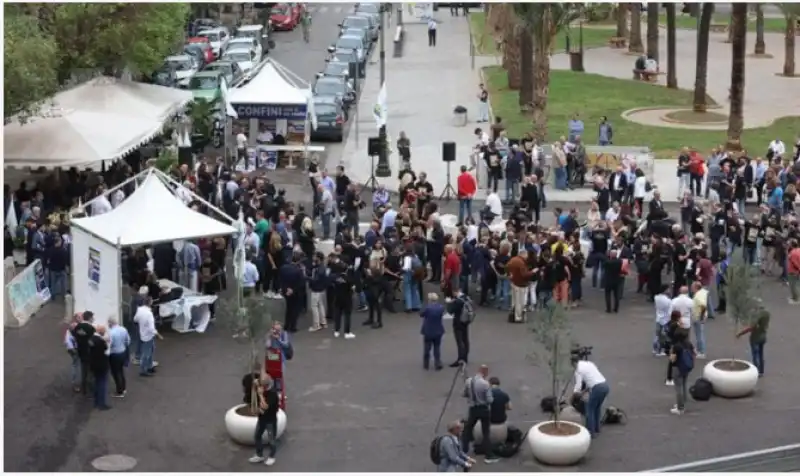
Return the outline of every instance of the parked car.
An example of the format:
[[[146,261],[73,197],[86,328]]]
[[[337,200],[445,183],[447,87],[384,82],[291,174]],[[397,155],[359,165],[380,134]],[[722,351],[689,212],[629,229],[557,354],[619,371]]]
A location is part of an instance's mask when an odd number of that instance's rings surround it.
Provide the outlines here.
[[[253,62],[260,62],[262,57],[263,49],[260,41],[254,38],[246,37],[235,37],[230,39],[227,49],[248,49],[254,52]]]
[[[222,54],[230,38],[230,34],[226,27],[219,27],[198,33],[198,36],[208,38],[216,59]]]
[[[358,56],[356,50],[329,48],[330,55],[326,62],[340,61],[350,63],[350,76],[354,78],[357,74],[360,79],[365,78],[366,68],[365,63],[359,62]]]
[[[256,52],[251,49],[244,47],[239,47],[235,48],[229,47],[225,52],[221,58],[221,60],[236,63],[242,72],[245,80],[249,80],[252,76],[254,72],[253,69],[257,62]]]
[[[197,45],[204,50],[206,64],[210,63],[214,61],[214,52],[208,37],[192,37],[187,39],[186,45]]]
[[[189,44],[184,46],[182,53],[184,55],[188,55],[194,58],[198,65],[199,69],[202,69],[206,64],[207,57],[206,50],[199,44]],[[208,50],[210,53],[210,46]]]
[[[245,76],[243,71],[239,66],[237,62],[228,60],[219,60],[205,67],[205,71],[218,71],[222,72],[228,86],[231,87],[236,87],[244,80]]]
[[[347,113],[341,102],[336,96],[324,95],[316,95],[312,98],[317,120],[317,128],[311,130],[310,137],[312,141],[327,140],[342,142],[344,133],[344,125],[347,120]]]
[[[267,54],[270,50],[274,48],[274,42],[271,38],[271,32],[269,28],[265,29],[263,25],[257,24],[253,24],[249,25],[242,25],[237,27],[234,38],[251,38],[256,40],[262,49],[261,56]]]
[[[371,40],[369,30],[362,29],[358,28],[348,28],[341,33],[341,36],[357,36],[361,38],[362,42],[365,46],[368,54],[373,44]]]
[[[380,3],[358,3],[354,9],[355,13],[362,13],[360,12],[372,13],[378,15],[380,14]]]
[[[165,63],[156,71],[151,75],[150,80],[152,84],[176,88],[178,87],[178,77],[175,70],[172,65]]]
[[[340,78],[344,78],[350,87],[355,89],[355,83],[353,78],[351,75],[351,67],[350,63],[342,61],[329,61],[321,72],[317,74],[317,77],[324,77],[328,76]]]
[[[345,18],[341,24],[338,24],[342,32],[350,28],[357,28],[366,30],[370,30],[371,24],[370,20],[362,16],[352,15]]]
[[[333,50],[340,49],[356,51],[359,63],[366,63],[366,49],[364,44],[360,37],[356,36],[340,36],[332,47]]]
[[[380,30],[380,22],[379,15],[374,14],[370,13],[360,12],[354,16],[366,18],[368,19],[370,25],[369,29],[373,42],[379,38]]]
[[[297,26],[304,11],[303,5],[299,3],[279,3],[272,8],[270,14],[270,19],[272,23],[272,27],[277,31],[291,31]]]
[[[342,77],[326,77],[324,76],[317,79],[312,89],[313,96],[335,96],[347,109],[356,99],[356,94],[352,87],[348,84],[346,79]]]
[[[199,71],[199,64],[193,56],[187,55],[173,55],[175,56],[170,56],[165,59],[165,64],[169,65],[175,72],[180,87],[187,87],[190,79],[193,75]]]
[[[213,19],[207,18],[199,18],[192,21],[189,27],[189,36],[196,36],[201,31],[202,31],[222,26],[219,21]]]
[[[204,100],[208,102],[213,102],[217,100],[221,97],[221,83],[225,80],[223,71],[217,70],[204,70],[194,75],[189,82],[189,88],[192,92],[195,100]]]

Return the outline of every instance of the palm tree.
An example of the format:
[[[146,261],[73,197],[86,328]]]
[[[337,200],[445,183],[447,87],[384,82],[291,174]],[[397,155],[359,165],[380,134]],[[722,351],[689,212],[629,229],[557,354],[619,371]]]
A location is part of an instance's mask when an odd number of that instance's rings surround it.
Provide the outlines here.
[[[755,2],[754,7],[756,15],[756,38],[754,52],[755,55],[765,55],[766,51],[764,36],[765,30],[764,21],[764,17],[763,8],[761,4]]]
[[[747,3],[733,3],[732,8],[732,15],[733,19],[731,28],[732,34],[732,57],[730,99],[730,109],[728,129],[728,139],[726,147],[730,150],[741,150],[741,136],[743,129],[743,110],[745,83],[745,66],[747,23]]]
[[[582,13],[582,4],[568,3],[517,3],[512,5],[516,15],[524,28],[532,32],[533,44],[533,72],[531,109],[533,113],[534,136],[540,140],[545,140],[547,136],[547,117],[546,113],[549,87],[550,59],[551,48],[558,33],[572,22],[580,17]]]
[[[630,7],[631,15],[631,22],[629,44],[629,53],[635,53],[640,54],[644,52],[644,48],[642,40],[641,15],[641,7],[633,3]]]
[[[616,8],[615,14],[617,23],[616,30],[616,37],[621,38],[628,38],[628,5],[624,3],[619,3]]]
[[[714,4],[709,2],[704,2],[702,8],[697,38],[696,73],[694,93],[693,108],[694,112],[706,112],[707,108],[707,97],[706,93],[707,81],[708,58],[710,26],[714,9]]]
[[[667,87],[669,88],[678,89],[676,70],[676,8],[674,3],[665,4],[667,19]]]
[[[659,25],[658,10],[657,6],[654,5],[647,9],[647,56],[658,62],[659,60]]]
[[[522,74],[520,52],[520,35],[518,30],[522,30],[516,25],[511,24],[507,26],[506,34],[504,34],[503,47],[503,65],[506,70],[509,88],[513,90],[519,90],[521,86],[521,78]]]
[[[797,30],[798,16],[800,16],[800,4],[793,4],[785,3],[779,5],[783,12],[786,20],[785,41],[785,56],[783,70],[783,75],[787,77],[791,77],[795,76],[795,41],[797,34]]]
[[[533,77],[533,58],[534,54],[533,47],[533,32],[529,24],[518,27],[520,51],[518,56],[520,65],[521,75],[521,81],[519,97],[518,99],[520,108],[522,112],[528,112],[532,109],[534,80]]]

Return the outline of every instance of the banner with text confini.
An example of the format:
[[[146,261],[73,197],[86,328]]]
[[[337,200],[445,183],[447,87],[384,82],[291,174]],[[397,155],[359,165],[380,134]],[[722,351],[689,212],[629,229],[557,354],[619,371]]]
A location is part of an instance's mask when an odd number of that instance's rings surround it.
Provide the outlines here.
[[[36,260],[10,281],[6,286],[6,297],[11,315],[5,317],[5,325],[9,327],[20,327],[26,324],[33,315],[45,304],[51,299],[50,291],[47,282],[44,269],[41,261]]]

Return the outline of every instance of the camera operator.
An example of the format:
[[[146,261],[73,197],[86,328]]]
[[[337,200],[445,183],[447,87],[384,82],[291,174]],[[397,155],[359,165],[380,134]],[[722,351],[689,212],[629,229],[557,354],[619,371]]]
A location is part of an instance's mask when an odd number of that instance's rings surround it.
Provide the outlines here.
[[[584,392],[589,395],[585,407],[585,412],[586,426],[593,438],[599,434],[600,428],[601,408],[610,390],[606,379],[600,372],[595,364],[588,360],[591,355],[591,347],[582,347],[572,351],[571,356],[571,362],[575,370],[574,376],[575,384],[573,392],[575,397],[579,397]]]

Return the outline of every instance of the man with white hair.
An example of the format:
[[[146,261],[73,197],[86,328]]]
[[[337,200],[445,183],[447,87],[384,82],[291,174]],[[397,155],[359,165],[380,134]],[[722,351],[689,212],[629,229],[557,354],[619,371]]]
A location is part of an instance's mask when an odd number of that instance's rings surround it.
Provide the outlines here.
[[[97,216],[106,213],[112,210],[112,206],[108,199],[105,195],[105,186],[102,184],[98,186],[98,195],[91,205],[91,216]]]
[[[126,381],[124,371],[128,358],[128,350],[131,343],[131,338],[126,328],[119,325],[116,317],[112,317],[108,319],[109,329],[109,362],[111,375],[115,384],[115,392],[112,396],[118,398],[124,398],[126,394]]]
[[[126,197],[123,188],[125,187],[120,187],[111,194],[111,204],[113,208],[117,208],[124,200]]]

